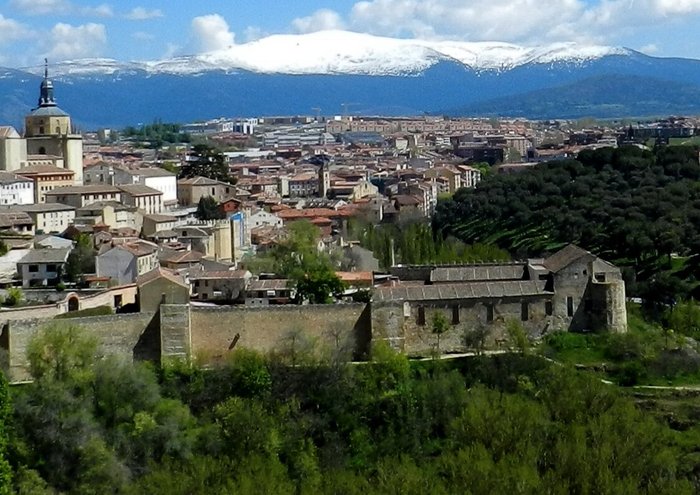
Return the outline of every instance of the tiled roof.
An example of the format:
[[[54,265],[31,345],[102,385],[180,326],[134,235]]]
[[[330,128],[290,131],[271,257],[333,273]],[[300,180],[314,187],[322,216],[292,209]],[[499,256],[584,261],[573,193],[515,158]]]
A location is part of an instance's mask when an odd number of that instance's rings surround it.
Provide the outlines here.
[[[196,251],[181,250],[177,250],[162,248],[158,254],[159,261],[167,263],[198,263],[204,256],[203,254]]]
[[[136,279],[136,283],[139,287],[144,285],[159,278],[164,278],[176,284],[189,289],[189,287],[181,277],[167,270],[160,267],[158,267],[140,276]]]
[[[255,280],[250,282],[248,289],[248,291],[254,291],[277,290],[286,290],[290,288],[290,281],[287,279],[269,279],[267,280]]]
[[[40,213],[64,211],[72,211],[77,209],[72,206],[59,203],[44,203],[42,204],[37,204],[15,205],[4,206],[0,207],[0,208],[4,208],[19,211],[23,211],[29,213]]]
[[[544,260],[543,265],[549,270],[554,273],[558,272],[584,256],[595,257],[591,253],[573,244],[570,244],[565,247]]]
[[[195,279],[241,279],[248,278],[252,275],[249,271],[245,270],[233,270],[229,271],[206,271],[198,272],[190,274],[190,278],[194,280]]]
[[[30,165],[19,169],[15,172],[19,175],[28,174],[64,174],[74,175],[73,171],[69,169],[45,164],[37,164],[35,165]]]
[[[123,249],[133,254],[138,257],[152,254],[157,250],[157,246],[151,243],[144,241],[137,241],[118,245],[117,248]]]
[[[155,167],[149,167],[145,168],[140,168],[133,170],[129,170],[129,173],[133,175],[139,175],[145,177],[175,177],[175,174],[164,169]]]
[[[93,184],[95,185],[73,186],[67,186],[54,189],[45,193],[45,195],[75,195],[107,193],[120,193],[119,187],[103,184]]]
[[[148,186],[137,184],[133,184],[131,185],[125,185],[117,186],[120,190],[126,193],[131,196],[143,196],[162,195],[162,192]]]
[[[554,293],[545,290],[546,281],[512,281],[476,282],[457,284],[387,287],[376,289],[373,296],[373,301],[378,302],[403,301],[431,301],[489,298],[518,297],[549,295]]]
[[[52,263],[63,263],[66,261],[71,250],[70,248],[59,248],[57,249],[34,249],[30,251],[20,260],[19,259],[18,264]]]
[[[3,171],[0,171],[0,184],[13,184],[19,182],[26,182],[28,183],[33,181],[24,177],[18,176],[15,173]]]
[[[513,263],[509,264],[497,264],[491,265],[487,264],[452,267],[437,267],[432,270],[430,277],[431,282],[458,282],[481,281],[516,280],[522,280],[524,277],[526,264],[522,263]]]

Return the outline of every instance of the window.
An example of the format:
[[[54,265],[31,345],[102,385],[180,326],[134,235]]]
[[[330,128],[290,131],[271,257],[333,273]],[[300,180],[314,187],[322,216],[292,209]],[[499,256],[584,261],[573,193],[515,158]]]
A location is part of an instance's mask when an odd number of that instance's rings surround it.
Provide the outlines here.
[[[494,318],[494,305],[492,304],[487,304],[486,307],[486,321],[489,322],[493,322]]]
[[[553,306],[552,301],[546,301],[545,304],[545,313],[547,316],[551,316],[553,313]]]
[[[424,326],[425,324],[425,310],[424,306],[419,306],[418,308],[417,325]]]
[[[524,321],[528,321],[529,319],[529,306],[527,302],[522,302],[521,305],[521,320]]]
[[[460,323],[460,306],[456,305],[452,307],[452,325],[456,325]]]
[[[31,273],[36,273],[40,270],[39,269],[38,265],[29,265],[28,267],[28,271]]]
[[[595,275],[595,279],[597,282],[604,283],[606,282],[606,274],[604,273],[596,273]]]
[[[567,296],[567,316],[569,317],[573,317],[574,313],[573,297],[569,296]]]
[[[48,264],[46,268],[47,272],[56,272],[57,268],[56,269],[56,264]]]

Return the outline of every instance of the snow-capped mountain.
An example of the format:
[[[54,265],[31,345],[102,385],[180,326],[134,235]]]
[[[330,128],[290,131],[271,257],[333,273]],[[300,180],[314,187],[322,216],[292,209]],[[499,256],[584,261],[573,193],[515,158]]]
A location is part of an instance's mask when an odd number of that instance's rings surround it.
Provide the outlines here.
[[[322,115],[338,115],[344,112],[357,115],[415,115],[429,113],[461,115],[514,115],[534,118],[639,116],[673,114],[700,114],[700,60],[650,57],[629,49],[566,43],[535,47],[525,47],[504,43],[477,43],[396,39],[339,31],[326,31],[303,35],[277,35],[213,52],[152,62],[123,62],[110,59],[96,59],[61,62],[50,66],[59,104],[82,128],[118,127],[156,120],[182,122],[226,116],[311,115],[320,107]],[[0,124],[21,125],[23,115],[35,105],[43,68],[29,72],[0,68]]]
[[[51,71],[58,76],[73,76],[143,71],[149,74],[172,74],[183,75],[196,74],[212,70],[231,71],[241,70],[262,74],[331,75],[335,74],[358,75],[416,75],[443,61],[455,62],[475,71],[508,70],[527,64],[564,62],[579,63],[613,55],[625,55],[631,52],[623,48],[569,43],[559,43],[546,46],[526,47],[505,43],[485,42],[428,41],[389,38],[344,31],[323,31],[302,35],[273,35],[250,43],[232,45],[226,49],[208,53],[159,61],[122,63],[109,59],[94,59],[63,62],[54,66]]]

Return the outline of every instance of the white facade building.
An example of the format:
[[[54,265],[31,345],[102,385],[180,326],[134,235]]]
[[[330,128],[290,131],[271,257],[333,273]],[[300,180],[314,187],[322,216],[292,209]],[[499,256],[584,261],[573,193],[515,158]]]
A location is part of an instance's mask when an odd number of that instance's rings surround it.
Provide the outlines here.
[[[16,176],[15,174],[7,172],[0,172],[0,205],[24,205],[34,203],[34,182],[28,179]]]

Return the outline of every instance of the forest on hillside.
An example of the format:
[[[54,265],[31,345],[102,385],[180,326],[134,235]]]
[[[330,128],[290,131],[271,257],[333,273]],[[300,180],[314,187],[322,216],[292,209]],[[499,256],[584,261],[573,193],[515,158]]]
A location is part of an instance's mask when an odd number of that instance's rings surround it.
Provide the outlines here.
[[[34,383],[11,387],[0,380],[0,494],[204,494],[257,493],[292,494],[437,494],[460,493],[578,494],[611,493],[690,494],[700,489],[699,427],[688,425],[676,429],[639,407],[616,387],[601,383],[597,378],[521,352],[501,356],[414,362],[377,344],[370,363],[348,364],[339,347],[322,359],[298,338],[294,346],[267,358],[243,349],[232,352],[223,366],[206,369],[176,361],[159,367],[112,358],[95,359],[95,341],[78,327],[65,325],[45,330],[28,347]]]
[[[629,293],[647,298],[650,302],[665,304],[688,297],[697,284],[697,256],[700,251],[700,167],[696,147],[659,147],[651,151],[629,146],[616,149],[582,150],[577,159],[543,163],[521,173],[489,176],[473,190],[460,189],[453,197],[440,202],[433,218],[433,227],[438,237],[454,236],[467,243],[495,244],[518,258],[545,255],[573,242],[624,268]]]

